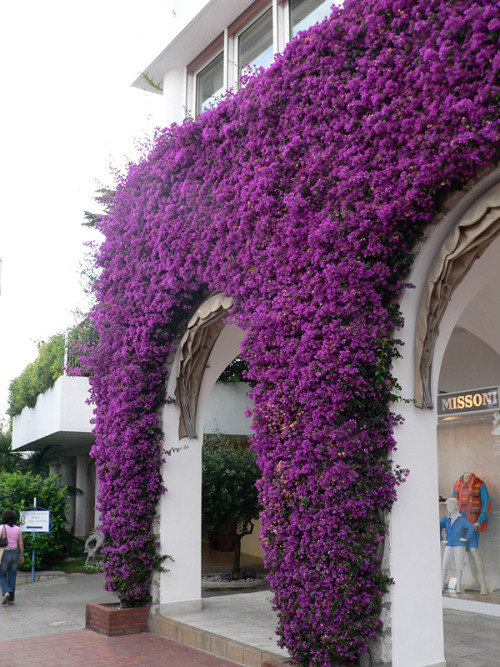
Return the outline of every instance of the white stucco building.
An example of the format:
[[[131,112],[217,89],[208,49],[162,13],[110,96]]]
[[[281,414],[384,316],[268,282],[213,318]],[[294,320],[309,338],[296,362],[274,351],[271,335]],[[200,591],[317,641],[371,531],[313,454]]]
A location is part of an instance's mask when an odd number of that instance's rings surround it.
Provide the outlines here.
[[[36,404],[33,408],[24,408],[21,414],[13,418],[13,433],[12,450],[17,451],[46,451],[50,471],[60,476],[62,484],[80,489],[83,493],[69,499],[71,509],[67,517],[68,527],[77,537],[84,538],[99,524],[99,515],[95,508],[95,500],[98,489],[94,462],[89,453],[95,439],[92,433],[93,406],[89,402],[89,378],[63,375],[57,379],[53,387],[38,397]],[[250,433],[251,422],[245,416],[245,409],[251,405],[248,384],[240,383],[216,383],[208,400],[204,429],[205,433],[222,433],[247,437]]]
[[[409,280],[415,288],[406,292],[401,304],[405,322],[403,356],[394,367],[403,398],[416,400],[396,406],[406,419],[396,432],[398,446],[393,462],[410,471],[389,520],[386,561],[395,583],[389,594],[389,612],[385,619],[387,634],[380,651],[381,660],[396,667],[444,666],[442,606],[499,615],[500,547],[500,459],[493,421],[499,405],[492,403],[467,412],[457,410],[438,416],[438,395],[452,392],[479,395],[500,384],[500,308],[495,297],[500,278],[500,170],[488,169],[448,201],[420,246]],[[188,3],[172,0],[172,23],[167,27],[166,48],[143,72],[163,91],[166,124],[182,122],[188,115],[196,115],[228,88],[235,87],[246,63],[266,66],[296,32],[327,15],[331,2],[306,0],[195,0]],[[201,441],[192,440],[189,448],[173,459],[164,474],[170,497],[161,501],[161,543],[183,545],[168,575],[160,575],[160,608],[200,605],[198,502],[196,495],[201,479]],[[474,591],[465,596],[441,594],[441,550],[437,526],[445,504],[438,499],[451,496],[454,483],[465,472],[473,472],[485,482],[494,503],[487,532],[482,535],[479,547],[485,566],[487,595]],[[200,383],[196,429],[201,434],[208,395],[217,375],[238,353],[244,334],[233,327],[224,327],[216,338]],[[167,441],[180,444],[174,405],[164,407]],[[133,85],[159,95],[142,76]],[[170,376],[169,393],[175,391],[175,371]],[[189,489],[183,481],[189,473]],[[180,348],[174,368],[182,355]]]
[[[449,199],[421,243],[408,281],[415,286],[404,294],[401,304],[404,320],[402,357],[393,370],[401,385],[401,395],[412,402],[397,404],[405,422],[396,431],[398,446],[393,463],[411,471],[389,518],[386,564],[394,583],[388,596],[388,610],[385,618],[386,634],[380,648],[380,660],[395,667],[444,667],[442,606],[500,616],[500,438],[497,402],[485,404],[473,397],[494,392],[500,383],[500,307],[495,296],[500,278],[500,169],[489,168]],[[246,63],[266,66],[297,32],[327,15],[331,0],[169,0],[173,19],[166,27],[165,50],[142,70],[155,87],[139,76],[133,85],[164,97],[165,124],[181,123],[189,115],[196,115],[228,88],[235,87]],[[249,423],[242,429],[224,420],[243,414],[236,404],[219,417],[212,417],[211,400],[218,402],[212,390],[219,374],[238,354],[245,333],[220,321],[226,309],[221,300],[203,305],[191,323],[192,337],[209,333],[203,355],[186,371],[187,338],[180,344],[173,362],[166,393],[177,396],[184,410],[172,403],[164,406],[165,441],[178,450],[165,467],[164,482],[169,491],[160,505],[160,539],[165,552],[176,557],[168,573],[158,575],[158,609],[168,614],[168,609],[201,607],[201,567],[200,532],[202,432],[212,428],[227,432],[249,433]],[[441,594],[441,549],[437,526],[445,505],[438,500],[452,495],[454,483],[465,473],[474,472],[487,485],[493,504],[487,532],[480,536],[479,551],[485,566],[486,595],[477,589],[463,595]],[[61,448],[61,474],[64,482],[72,466],[78,487],[89,466],[88,451],[91,441],[88,406],[84,406],[85,384],[63,376],[32,411],[26,411],[14,421],[14,449],[29,449],[36,445],[53,444]],[[450,401],[450,411],[438,415],[439,395],[462,395],[463,401]],[[94,520],[91,508],[76,509],[76,524],[88,527]],[[94,493],[91,477],[86,476],[90,496]],[[459,408],[470,397],[472,409]],[[180,387],[178,374],[187,381]]]

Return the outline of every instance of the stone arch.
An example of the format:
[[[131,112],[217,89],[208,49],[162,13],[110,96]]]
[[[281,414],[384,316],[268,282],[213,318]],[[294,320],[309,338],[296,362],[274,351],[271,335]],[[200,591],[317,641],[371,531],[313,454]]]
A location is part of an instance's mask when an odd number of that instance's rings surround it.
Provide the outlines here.
[[[224,317],[228,315],[230,309],[233,304],[232,298],[216,293],[202,303],[188,322],[187,329],[180,343],[180,348],[175,395],[180,407],[179,432],[179,438],[187,437],[192,438],[197,437],[197,417],[199,393],[203,379],[208,358],[224,326]]]
[[[224,368],[238,355],[246,333],[235,325],[224,322],[224,317],[228,315],[233,301],[219,293],[210,297],[197,308],[189,323],[188,330],[180,342],[173,363],[167,386],[168,396],[177,395],[178,403],[169,402],[163,408],[163,422],[165,426],[165,448],[172,451],[168,464],[164,469],[164,483],[169,492],[162,499],[160,505],[160,537],[163,550],[175,559],[168,565],[170,572],[159,575],[159,604],[162,611],[177,609],[201,609],[201,458],[203,438],[203,426],[208,399],[213,386]]]
[[[425,387],[429,398],[435,397],[438,390],[438,376],[444,353],[454,326],[468,302],[493,276],[499,247],[497,214],[488,218],[494,233],[488,234],[489,223],[484,224],[485,235],[472,235],[467,244],[467,221],[485,220],[484,214],[495,209],[499,191],[500,173],[497,169],[454,199],[459,202],[434,227],[417,255],[408,281],[415,287],[407,291],[400,302],[405,325],[401,333],[403,357],[394,363],[394,373],[401,385],[401,396],[409,401],[396,406],[405,421],[395,431],[398,447],[393,456],[394,464],[410,469],[408,480],[398,491],[398,501],[392,509],[389,530],[390,570],[396,584],[391,588],[392,664],[403,664],[413,650],[420,652],[420,664],[444,664],[442,620],[442,598],[440,588],[440,548],[437,533],[438,520],[437,415],[434,409],[420,410],[415,405],[415,387]],[[427,314],[421,303],[431,303],[429,296],[444,300],[431,311],[434,316],[420,321]],[[427,345],[425,358],[416,342],[419,336]],[[434,373],[427,376],[420,371],[432,366]],[[461,256],[466,258],[465,270],[459,269]],[[422,648],[419,636],[426,635],[426,646]],[[436,663],[436,656],[442,653],[442,663]],[[436,282],[441,288],[441,292],[433,292]],[[413,555],[407,557],[410,543]]]
[[[415,402],[418,407],[432,407],[433,403],[431,392],[431,377],[432,359],[436,341],[439,335],[439,326],[454,292],[465,278],[476,261],[500,234],[500,184],[497,184],[481,197],[462,215],[437,252],[424,287],[417,316],[417,324],[415,344]]]

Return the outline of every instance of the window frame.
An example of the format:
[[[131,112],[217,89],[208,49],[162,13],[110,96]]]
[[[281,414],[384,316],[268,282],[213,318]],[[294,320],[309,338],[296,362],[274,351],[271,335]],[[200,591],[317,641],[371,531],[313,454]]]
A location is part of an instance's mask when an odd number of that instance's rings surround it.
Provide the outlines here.
[[[292,13],[291,8],[291,4],[292,4],[291,0],[285,0],[283,4],[286,4],[285,14],[286,16],[286,27],[287,41],[290,41],[295,38],[292,35],[292,28],[291,15]],[[330,6],[331,11],[331,7],[335,0],[329,0]],[[279,0],[280,2],[283,0]]]
[[[192,61],[188,64],[186,69],[188,81],[186,100],[186,105],[187,115],[191,114],[193,118],[197,116],[196,111],[197,101],[196,97],[197,89],[197,76],[218,57],[222,54],[223,68],[223,89],[227,91],[227,51],[225,47],[226,38],[225,33],[222,33]]]
[[[272,37],[273,55],[278,52],[278,47],[275,28],[276,20],[276,10],[277,0],[256,0],[253,4],[234,21],[227,29],[228,39],[228,71],[229,77],[228,84],[233,89],[237,89],[239,84],[239,70],[238,53],[239,37],[270,9],[272,9]]]
[[[291,38],[291,0],[256,0],[187,66],[186,108],[193,117],[197,116],[196,109],[197,76],[216,58],[222,54],[223,66],[223,85],[224,91],[238,89],[239,77],[239,64],[238,60],[239,38],[247,29],[270,9],[272,9],[272,37],[273,55],[282,52]]]

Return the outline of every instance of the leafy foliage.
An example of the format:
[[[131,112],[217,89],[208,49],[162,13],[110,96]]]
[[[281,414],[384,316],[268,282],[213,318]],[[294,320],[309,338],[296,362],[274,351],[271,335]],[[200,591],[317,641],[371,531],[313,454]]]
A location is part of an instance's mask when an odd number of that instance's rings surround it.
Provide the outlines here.
[[[226,367],[217,380],[217,382],[228,383],[246,382],[246,372],[248,369],[248,365],[246,361],[239,357],[234,360]]]
[[[17,470],[21,467],[23,460],[21,454],[12,451],[12,435],[10,431],[4,430],[3,427],[0,431],[0,472],[13,472]]]
[[[59,333],[52,336],[46,341],[39,341],[38,346],[38,356],[36,360],[28,365],[21,374],[10,383],[9,390],[9,406],[7,412],[11,417],[20,414],[24,407],[35,407],[37,396],[48,390],[63,373],[64,355],[64,333]]]
[[[7,413],[12,417],[20,414],[25,407],[34,407],[38,396],[50,389],[58,378],[63,375],[65,356],[65,333],[57,333],[47,340],[38,343],[38,356],[36,360],[28,365],[19,376],[10,383]],[[97,335],[92,320],[87,318],[68,331],[68,363],[66,370],[69,375],[82,376],[88,375],[87,370],[81,360],[96,343]]]
[[[45,478],[39,475],[17,471],[12,473],[2,472],[0,476],[0,507],[14,510],[19,518],[20,510],[29,510],[33,508],[34,497],[37,497],[37,507],[51,512],[51,529],[49,534],[41,533],[37,534],[35,540],[35,567],[39,569],[42,565],[44,559],[52,553],[58,551],[66,539],[67,534],[65,528],[66,523],[65,514],[67,510],[66,497],[67,499],[66,487],[61,487],[58,476],[50,475]],[[23,533],[26,559],[21,568],[27,570],[31,568],[31,556],[33,544],[33,538],[31,533]]]
[[[94,200],[101,208],[103,212],[101,213],[97,213],[89,211],[84,211],[84,219],[83,226],[93,229],[97,229],[105,214],[109,212],[109,205],[112,200],[113,195],[113,191],[105,187],[101,187],[94,193]]]
[[[230,526],[229,533],[236,540],[235,553],[236,558],[233,568],[233,574],[239,572],[240,548],[241,538],[253,532],[253,521],[259,517],[261,508],[259,502],[256,484],[261,475],[256,462],[256,456],[254,452],[240,444],[234,443],[221,434],[205,435],[202,453],[202,531],[207,538],[213,537],[220,530],[227,531]]]
[[[89,374],[85,364],[85,360],[89,352],[95,345],[98,339],[98,335],[91,318],[85,317],[86,318],[68,332],[68,360],[65,370],[68,375],[73,376],[88,376]]]
[[[96,285],[98,302],[93,316],[101,339],[89,360],[96,413],[94,454],[99,475],[99,507],[107,543],[103,552],[107,586],[132,600],[149,597],[156,541],[152,528],[155,508],[162,492],[162,430],[158,411],[164,401],[168,361],[190,313],[205,294],[218,290],[233,297],[232,321],[248,332],[243,348],[254,400],[252,445],[263,476],[259,483],[265,556],[279,621],[280,638],[295,660],[315,667],[358,658],[381,627],[380,607],[390,579],[381,571],[381,549],[385,536],[385,520],[404,474],[391,468],[390,458],[398,416],[390,410],[398,388],[390,366],[399,352],[395,333],[402,324],[398,306],[413,260],[412,250],[447,194],[467,183],[480,168],[495,165],[499,152],[500,7],[489,0],[348,0],[326,20],[296,37],[267,71],[249,78],[244,86],[196,119],[161,131],[143,159],[118,178],[115,194],[100,227],[106,238],[96,257],[101,273]]]

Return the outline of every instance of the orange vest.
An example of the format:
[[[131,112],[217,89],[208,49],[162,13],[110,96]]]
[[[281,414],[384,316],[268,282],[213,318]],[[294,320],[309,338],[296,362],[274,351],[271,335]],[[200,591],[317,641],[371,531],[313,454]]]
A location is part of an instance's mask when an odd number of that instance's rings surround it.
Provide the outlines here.
[[[484,482],[473,474],[466,483],[462,477],[454,483],[454,496],[458,502],[458,507],[461,512],[465,511],[465,515],[468,521],[474,525],[482,511],[482,504],[480,496],[480,490]],[[488,520],[484,520],[476,530],[479,532],[486,532]],[[489,514],[491,512],[492,504],[490,500],[487,505],[486,513]]]

